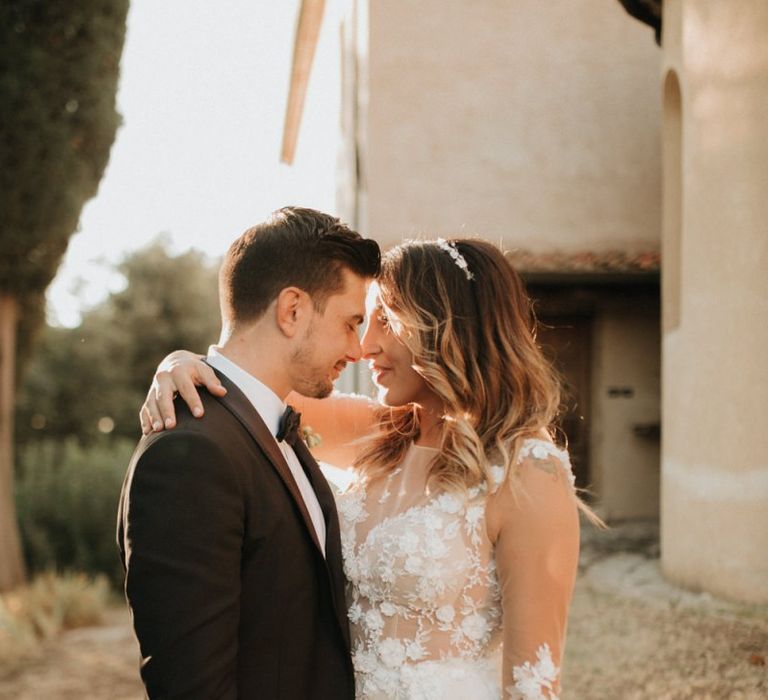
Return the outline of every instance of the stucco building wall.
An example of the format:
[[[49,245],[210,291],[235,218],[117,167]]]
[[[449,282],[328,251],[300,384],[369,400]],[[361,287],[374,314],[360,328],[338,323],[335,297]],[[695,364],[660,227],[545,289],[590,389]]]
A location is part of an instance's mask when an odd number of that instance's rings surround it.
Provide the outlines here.
[[[351,1],[342,34],[344,50],[342,124],[344,139],[340,162],[339,213],[387,247],[411,236],[479,234],[510,249],[525,249],[534,253],[656,250],[660,244],[660,101],[658,91],[660,53],[646,27],[630,19],[617,2],[596,4],[584,0],[543,3],[475,2],[424,0],[416,5],[398,0]],[[586,436],[580,436],[583,484],[595,491],[598,508],[612,518],[651,517],[658,513],[659,438],[637,438],[632,426],[653,421],[654,406],[658,421],[659,363],[658,300],[631,299],[611,306],[602,287],[586,292],[582,300],[549,303],[569,288],[570,271],[565,269],[555,288],[537,287],[539,299],[565,327],[561,335],[564,343],[582,342],[591,356],[580,401],[590,402],[575,408],[590,422]],[[632,399],[606,399],[606,392],[613,384],[634,386]],[[589,337],[570,333],[568,326],[585,318]],[[354,384],[363,390],[366,380],[360,375]]]
[[[361,118],[366,134],[360,160],[360,184],[367,204],[358,224],[387,244],[420,233],[468,232],[538,251],[628,248],[645,249],[658,244],[660,233],[660,118],[657,77],[660,54],[644,26],[630,20],[617,2],[596,3],[585,0],[515,3],[486,0],[469,3],[459,0],[423,0],[417,4],[400,0],[371,0],[367,5],[367,38],[365,76],[366,103]]]
[[[740,0],[728,4],[712,0],[669,0],[664,2],[664,64],[661,79],[665,92],[665,206],[664,254],[672,260],[664,277],[665,328],[663,337],[662,564],[667,576],[684,585],[741,600],[768,602],[768,372],[766,368],[768,341],[768,55],[768,5],[762,0]]]
[[[604,286],[577,287],[567,269],[551,285],[537,284],[541,305],[553,317],[588,328],[589,473],[601,510],[612,519],[661,514],[662,562],[666,576],[681,584],[739,600],[768,601],[768,273],[768,5],[762,0],[666,0],[664,4],[662,50],[655,45],[650,30],[627,16],[618,2],[559,1],[547,3],[373,0],[351,0],[344,36],[343,146],[340,170],[340,213],[386,247],[412,235],[476,234],[544,256],[555,251],[652,250],[662,243],[662,332],[654,299],[607,292]],[[661,409],[661,467],[651,428]],[[659,367],[659,336],[664,360]]]

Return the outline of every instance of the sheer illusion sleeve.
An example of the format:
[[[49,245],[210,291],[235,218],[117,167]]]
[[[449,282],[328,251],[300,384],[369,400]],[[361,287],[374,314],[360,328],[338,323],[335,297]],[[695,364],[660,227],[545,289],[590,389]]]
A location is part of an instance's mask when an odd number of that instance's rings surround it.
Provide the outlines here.
[[[519,700],[556,700],[560,691],[560,669],[566,630],[567,616],[577,570],[579,541],[579,520],[568,455],[547,441],[534,441],[526,444],[511,484],[503,483],[488,501],[488,534],[495,543],[497,570],[501,588],[503,617],[503,679],[504,697]]]
[[[315,435],[320,441],[310,448],[315,459],[343,468],[349,467],[356,457],[359,446],[356,442],[370,433],[373,429],[379,404],[367,397],[360,395],[335,392],[325,399],[312,399],[293,393],[288,397],[288,402],[302,414],[301,427]]]

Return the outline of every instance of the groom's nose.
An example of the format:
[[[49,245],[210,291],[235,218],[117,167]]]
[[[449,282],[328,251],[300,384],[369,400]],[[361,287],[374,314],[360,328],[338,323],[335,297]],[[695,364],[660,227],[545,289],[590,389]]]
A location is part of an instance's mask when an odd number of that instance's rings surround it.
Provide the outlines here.
[[[356,334],[354,334],[354,339],[351,340],[349,345],[347,349],[347,355],[348,361],[355,362],[361,359],[362,355],[362,350],[360,340]]]

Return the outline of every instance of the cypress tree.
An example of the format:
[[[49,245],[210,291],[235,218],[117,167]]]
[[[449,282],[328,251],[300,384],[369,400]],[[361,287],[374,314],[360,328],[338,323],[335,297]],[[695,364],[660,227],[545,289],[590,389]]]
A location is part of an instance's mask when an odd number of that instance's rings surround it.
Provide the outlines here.
[[[115,104],[120,58],[124,41],[128,0],[67,0],[61,3],[42,0],[0,0],[0,592],[24,582],[24,572],[13,500],[13,411],[17,337],[28,338],[43,319],[42,308],[45,290],[57,272],[71,235],[75,232],[83,204],[96,194],[120,120]]]

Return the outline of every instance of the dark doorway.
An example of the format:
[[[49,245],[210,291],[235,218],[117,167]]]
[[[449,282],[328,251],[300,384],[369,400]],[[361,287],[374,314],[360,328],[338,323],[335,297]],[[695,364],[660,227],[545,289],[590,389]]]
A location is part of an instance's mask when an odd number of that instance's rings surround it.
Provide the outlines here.
[[[560,373],[564,383],[563,406],[558,425],[566,435],[577,487],[587,489],[590,485],[589,448],[592,316],[583,315],[571,315],[549,316],[539,316],[540,327],[538,334],[538,340],[546,356],[555,366]]]

